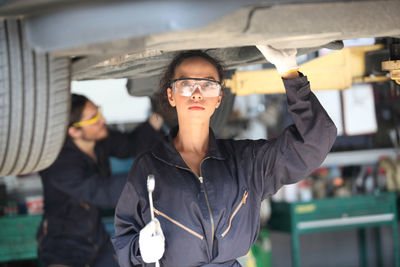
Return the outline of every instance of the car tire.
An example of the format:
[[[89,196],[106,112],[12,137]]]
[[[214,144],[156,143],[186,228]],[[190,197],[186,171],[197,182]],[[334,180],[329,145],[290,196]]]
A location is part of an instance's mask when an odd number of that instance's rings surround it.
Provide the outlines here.
[[[68,58],[55,58],[48,54],[34,51],[26,41],[22,21],[11,19],[0,21],[0,176],[21,174],[25,174],[38,171],[47,167],[55,160],[63,144],[66,133],[70,103],[70,62]]]

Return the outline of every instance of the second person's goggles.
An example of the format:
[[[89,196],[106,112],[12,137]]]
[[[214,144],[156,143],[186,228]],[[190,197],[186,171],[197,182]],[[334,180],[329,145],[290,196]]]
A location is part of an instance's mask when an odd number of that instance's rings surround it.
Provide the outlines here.
[[[82,121],[77,122],[71,125],[74,127],[80,127],[95,124],[102,118],[102,112],[100,107],[98,107],[98,111],[96,115],[91,119],[83,121]]]
[[[172,90],[178,93],[183,96],[190,97],[195,91],[198,88],[201,94],[205,97],[217,97],[220,93],[222,87],[220,82],[214,80],[194,78],[184,78],[182,79],[176,79],[172,81]]]

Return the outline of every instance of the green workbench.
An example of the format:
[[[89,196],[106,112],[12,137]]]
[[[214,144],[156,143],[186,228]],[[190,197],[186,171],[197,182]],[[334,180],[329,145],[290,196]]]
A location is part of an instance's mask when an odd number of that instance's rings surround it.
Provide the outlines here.
[[[35,236],[42,217],[41,215],[17,215],[19,216],[0,217],[0,262],[5,262],[17,260],[28,260],[37,258],[37,244]]]
[[[399,254],[396,203],[396,196],[393,192],[376,195],[363,195],[344,198],[330,198],[305,202],[296,202],[292,203],[282,202],[272,202],[271,205],[272,212],[268,227],[272,230],[276,230],[290,233],[292,238],[291,246],[292,248],[292,262],[294,267],[300,267],[299,236],[301,235],[318,232],[348,229],[358,229],[358,233],[360,248],[360,263],[363,267],[367,266],[365,231],[367,227],[378,227],[387,225],[392,227],[394,260],[396,267],[400,267],[399,260]],[[378,266],[382,266],[382,258],[379,241],[377,248],[377,256]],[[380,233],[378,237],[380,240]]]
[[[3,262],[27,260],[37,259],[37,245],[36,234],[43,215],[27,215],[7,216],[0,217],[0,263]],[[114,231],[113,224],[113,217],[110,216],[106,217],[101,217],[107,231],[109,231],[110,235],[113,235]]]

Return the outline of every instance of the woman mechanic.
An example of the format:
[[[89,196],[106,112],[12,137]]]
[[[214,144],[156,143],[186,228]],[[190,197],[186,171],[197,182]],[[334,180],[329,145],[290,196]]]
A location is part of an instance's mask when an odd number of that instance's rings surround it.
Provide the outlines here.
[[[261,201],[275,193],[282,185],[295,183],[307,176],[322,163],[334,142],[337,129],[311,90],[307,78],[298,71],[295,49],[277,50],[269,46],[256,46],[269,62],[273,63],[282,77],[285,86],[289,111],[294,121],[278,138],[270,140],[224,140],[216,139],[209,125],[211,115],[220,104],[223,96],[224,71],[219,61],[200,51],[189,51],[178,54],[168,66],[161,81],[160,93],[165,103],[177,111],[178,127],[171,131],[170,136],[135,161],[117,206],[115,217],[115,235],[113,242],[121,266],[145,265],[159,261],[162,266],[241,266],[235,259],[246,254],[254,243],[259,233],[259,214]],[[154,203],[155,219],[151,220],[150,209],[146,181],[149,174],[155,175]]]

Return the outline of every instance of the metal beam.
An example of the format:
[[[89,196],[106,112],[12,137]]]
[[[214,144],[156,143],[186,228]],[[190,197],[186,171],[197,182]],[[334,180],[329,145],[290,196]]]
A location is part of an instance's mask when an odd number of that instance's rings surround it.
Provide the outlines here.
[[[389,80],[389,77],[379,77],[378,79],[370,78],[365,78],[365,54],[368,52],[382,49],[384,45],[375,45],[371,46],[348,47],[339,51],[335,51],[327,55],[319,57],[305,63],[300,66],[300,71],[307,75],[311,85],[311,90],[326,90],[339,89],[341,90],[350,88],[352,84],[357,82]],[[232,93],[239,95],[258,94],[268,94],[285,93],[285,91],[281,78],[274,68],[254,71],[237,71],[230,80],[226,81],[226,85],[231,88]]]

